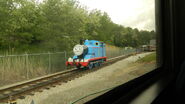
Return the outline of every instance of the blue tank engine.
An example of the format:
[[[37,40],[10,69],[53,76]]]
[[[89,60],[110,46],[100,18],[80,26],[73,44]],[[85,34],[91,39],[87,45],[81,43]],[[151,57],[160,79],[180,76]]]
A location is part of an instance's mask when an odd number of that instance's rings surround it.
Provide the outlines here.
[[[98,66],[107,60],[105,47],[105,43],[101,42],[102,41],[92,40],[86,40],[82,42],[80,43],[82,44],[78,44],[74,46],[73,51],[74,55],[71,59],[70,57],[66,63],[67,66],[74,66],[74,64],[77,68],[86,67],[90,69],[92,69],[94,67]]]

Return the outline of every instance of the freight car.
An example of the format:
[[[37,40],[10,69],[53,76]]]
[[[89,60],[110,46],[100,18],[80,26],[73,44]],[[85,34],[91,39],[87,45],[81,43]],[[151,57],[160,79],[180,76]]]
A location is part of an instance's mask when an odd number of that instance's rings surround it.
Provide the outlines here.
[[[144,45],[141,47],[143,51],[156,51],[156,46],[154,45]]]
[[[79,69],[83,67],[84,68],[92,69],[94,67],[99,66],[104,62],[105,62],[107,58],[106,56],[105,43],[101,42],[102,41],[92,40],[85,40],[79,44],[75,45],[73,49],[74,56],[71,59],[70,57],[66,63],[66,66],[75,66]]]

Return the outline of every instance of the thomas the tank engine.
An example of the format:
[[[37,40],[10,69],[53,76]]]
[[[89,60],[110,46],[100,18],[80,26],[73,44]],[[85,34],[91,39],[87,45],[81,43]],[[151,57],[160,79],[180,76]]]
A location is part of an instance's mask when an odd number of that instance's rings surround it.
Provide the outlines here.
[[[74,56],[71,59],[70,57],[66,63],[67,66],[71,66],[75,65],[78,68],[84,67],[87,68],[92,69],[92,68],[100,65],[107,59],[105,49],[105,43],[101,42],[102,41],[92,40],[84,40],[86,41],[81,41],[80,44],[75,45],[73,49]]]

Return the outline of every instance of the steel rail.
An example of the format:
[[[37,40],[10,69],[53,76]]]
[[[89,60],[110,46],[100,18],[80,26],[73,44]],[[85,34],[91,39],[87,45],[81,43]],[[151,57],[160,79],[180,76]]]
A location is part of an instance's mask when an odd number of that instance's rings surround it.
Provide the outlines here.
[[[49,75],[43,77],[30,81],[26,82],[16,85],[11,86],[6,88],[0,89],[0,95],[3,95],[1,96],[0,97],[0,102],[7,102],[11,100],[14,100],[26,95],[43,88],[48,87],[48,86],[58,84],[56,83],[66,82],[72,78],[72,77],[74,78],[79,75],[76,73],[80,72],[79,74],[82,72],[80,71],[87,72],[96,71],[94,70],[82,70],[72,69],[70,70],[64,71]],[[124,55],[108,59],[102,66],[96,68],[94,69],[99,69],[106,65],[108,65],[112,63],[116,62],[120,60],[128,57],[132,55],[133,54],[127,54],[129,55]],[[7,95],[6,92],[9,92]],[[26,87],[26,88],[23,87],[27,86]],[[18,89],[20,90],[15,90]]]

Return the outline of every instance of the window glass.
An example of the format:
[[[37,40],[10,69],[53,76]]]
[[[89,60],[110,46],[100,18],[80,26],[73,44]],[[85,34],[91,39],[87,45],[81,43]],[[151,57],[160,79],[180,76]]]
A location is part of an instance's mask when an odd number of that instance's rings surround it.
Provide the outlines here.
[[[55,77],[54,80],[59,79],[61,80],[60,85],[53,84],[54,87],[48,87],[49,90],[41,92],[37,95],[29,97],[19,100],[20,104],[25,104],[33,102],[37,104],[66,104],[75,102],[80,103],[84,103],[110,90],[115,87],[141,76],[155,69],[156,67],[156,42],[155,19],[155,0],[1,0],[0,3],[0,89],[8,86],[22,83],[25,81],[29,81],[55,74],[61,73],[64,71],[69,71],[72,69],[78,70],[77,72],[70,75],[66,74],[62,77]],[[12,95],[10,91],[0,95],[0,102],[3,95]]]

